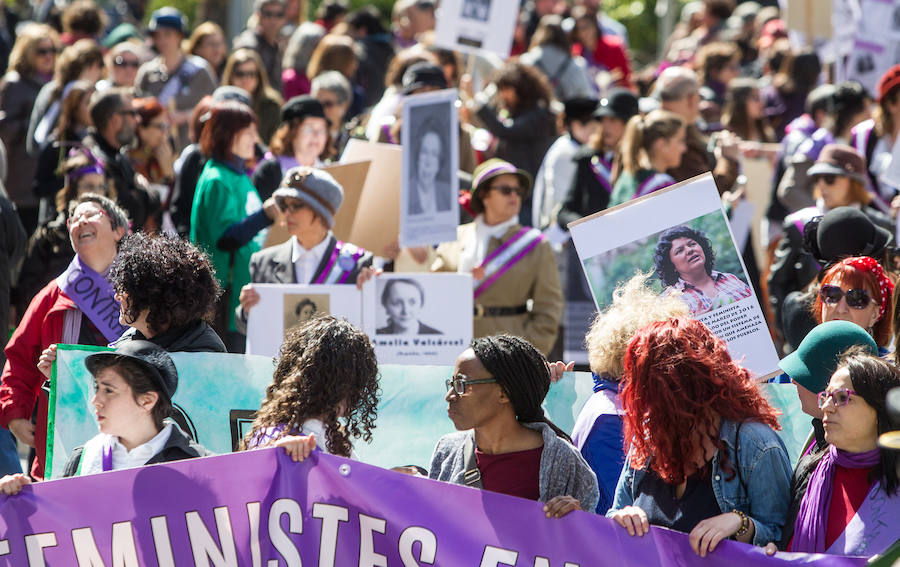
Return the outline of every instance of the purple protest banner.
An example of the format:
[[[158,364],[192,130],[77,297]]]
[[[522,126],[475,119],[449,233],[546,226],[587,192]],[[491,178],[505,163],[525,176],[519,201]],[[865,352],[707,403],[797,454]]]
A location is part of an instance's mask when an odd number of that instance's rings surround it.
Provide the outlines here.
[[[490,567],[682,566],[739,565],[743,567],[786,565],[864,566],[864,558],[780,553],[772,559],[753,546],[726,540],[705,560],[693,554],[686,535],[654,527],[645,537],[631,537],[614,522],[592,514],[574,512],[561,519],[545,519],[539,503],[405,475],[316,452],[305,463],[293,463],[281,449],[267,449],[43,483],[26,487],[18,496],[0,496],[0,565],[29,566],[217,566],[411,566]]]

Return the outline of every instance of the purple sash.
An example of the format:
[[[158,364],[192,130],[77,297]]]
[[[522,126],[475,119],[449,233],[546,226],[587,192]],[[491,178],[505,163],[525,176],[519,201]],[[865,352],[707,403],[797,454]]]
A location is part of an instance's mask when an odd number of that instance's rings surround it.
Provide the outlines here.
[[[328,262],[317,278],[312,282],[315,284],[332,284],[336,283],[345,284],[356,267],[358,261],[365,253],[365,249],[338,241],[331,253]]]
[[[539,230],[528,227],[523,227],[508,240],[486,257],[481,266],[486,271],[482,280],[477,280],[473,282],[475,286],[474,297],[477,298],[489,288],[494,282],[538,245],[545,238]]]
[[[589,163],[591,171],[596,179],[608,194],[612,193],[613,189],[610,182],[610,174],[611,166],[601,158],[595,155],[591,159]]]
[[[843,532],[825,552],[831,554],[857,556],[871,556],[885,551],[895,542],[900,540],[900,493],[889,497],[877,482],[871,489],[864,501]]]
[[[119,322],[120,304],[115,298],[115,292],[111,284],[101,275],[82,262],[77,254],[68,267],[57,279],[57,283],[60,289],[73,300],[78,307],[100,331],[107,340],[111,342],[119,338],[128,328]]]
[[[106,472],[113,470],[113,448],[109,444],[105,444],[103,448],[102,453],[102,471]]]
[[[633,198],[641,197],[666,187],[675,183],[675,179],[665,173],[655,173],[643,181],[638,187]]]

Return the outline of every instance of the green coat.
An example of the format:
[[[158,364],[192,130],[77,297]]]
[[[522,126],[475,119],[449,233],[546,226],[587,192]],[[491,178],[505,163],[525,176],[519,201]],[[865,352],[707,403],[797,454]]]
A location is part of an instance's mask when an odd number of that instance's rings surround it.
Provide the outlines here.
[[[267,231],[260,231],[254,238],[234,252],[230,253],[217,248],[216,243],[230,225],[261,209],[262,202],[255,188],[246,174],[239,173],[221,162],[211,159],[205,165],[198,180],[192,206],[190,240],[202,248],[209,254],[219,282],[223,289],[230,289],[229,300],[229,330],[236,331],[234,316],[235,309],[239,304],[240,288],[250,282],[249,266],[251,255],[262,248]],[[235,260],[231,263],[232,253]]]

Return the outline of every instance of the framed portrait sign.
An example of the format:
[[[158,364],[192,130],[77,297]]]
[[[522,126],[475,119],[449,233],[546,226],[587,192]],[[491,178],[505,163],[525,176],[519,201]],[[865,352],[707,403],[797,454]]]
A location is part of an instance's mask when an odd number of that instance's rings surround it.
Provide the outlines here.
[[[611,304],[614,290],[640,271],[653,274],[652,284],[661,295],[675,294],[686,302],[692,314],[726,342],[731,356],[759,378],[778,371],[778,356],[768,331],[763,313],[749,280],[712,176],[708,173],[582,219],[568,225],[594,301],[599,312]]]
[[[363,290],[363,329],[374,343],[379,364],[452,365],[457,357],[471,342],[473,331],[472,317],[473,307],[472,279],[470,274],[409,274],[396,273],[381,275],[365,284]]]
[[[249,310],[247,328],[247,354],[276,356],[288,330],[306,321],[315,315],[325,313],[341,318],[362,329],[362,307],[360,291],[353,285],[268,284],[253,284],[254,289],[260,294],[260,302]]]
[[[493,53],[505,61],[509,56],[520,5],[519,0],[442,0],[436,16],[435,42],[440,46],[456,51],[473,53],[479,51]]]
[[[404,97],[401,139],[403,150],[403,171],[401,195],[400,228],[400,245],[404,247],[435,244],[456,240],[459,221],[458,187],[459,149],[458,113],[456,105],[458,95],[455,89],[439,91]]]

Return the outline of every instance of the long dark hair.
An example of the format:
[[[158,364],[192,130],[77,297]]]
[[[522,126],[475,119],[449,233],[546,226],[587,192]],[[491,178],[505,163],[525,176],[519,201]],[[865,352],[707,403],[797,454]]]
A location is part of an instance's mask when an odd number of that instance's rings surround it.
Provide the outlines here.
[[[471,346],[476,356],[485,368],[493,376],[513,405],[517,420],[522,423],[540,422],[545,423],[560,437],[571,443],[570,437],[547,418],[541,406],[549,390],[550,384],[550,373],[546,359],[533,345],[524,339],[508,335],[497,335],[473,339]]]
[[[547,78],[536,68],[513,60],[500,68],[494,77],[494,81],[499,89],[511,88],[515,91],[517,100],[516,107],[507,109],[514,115],[530,110],[538,106],[548,108],[553,97],[553,90]]]

